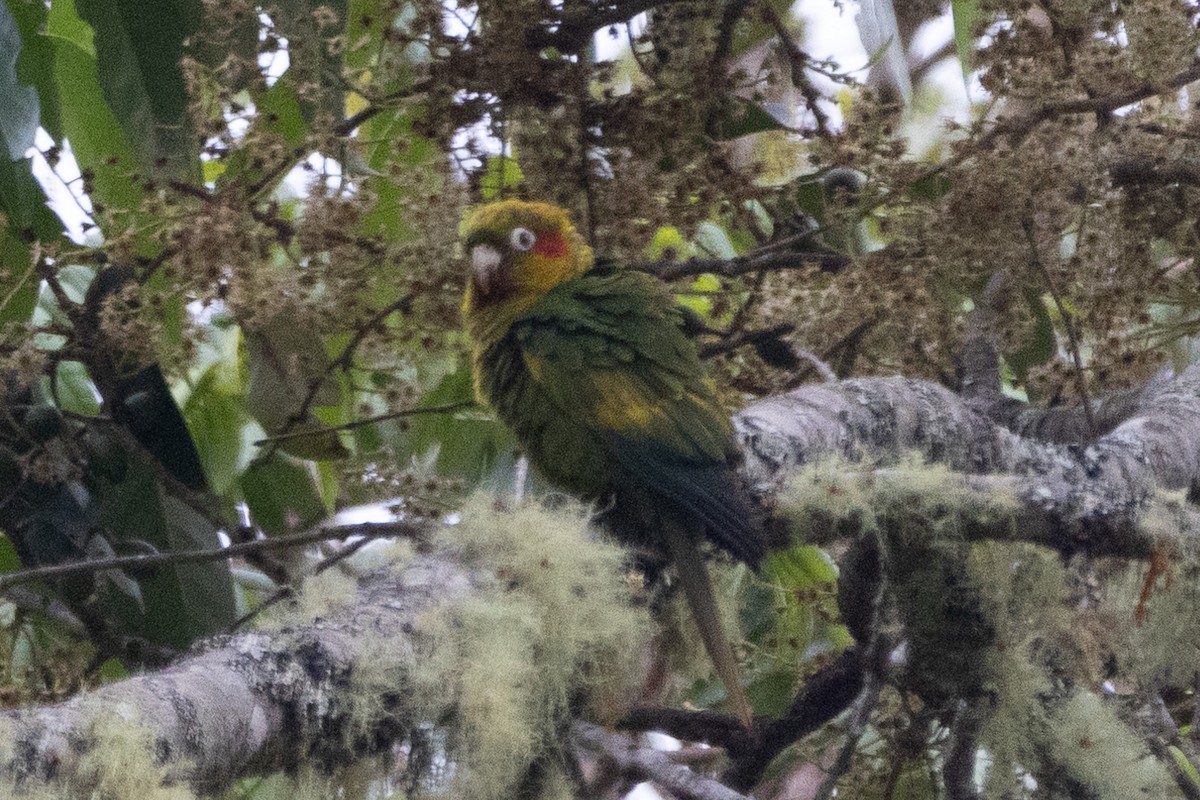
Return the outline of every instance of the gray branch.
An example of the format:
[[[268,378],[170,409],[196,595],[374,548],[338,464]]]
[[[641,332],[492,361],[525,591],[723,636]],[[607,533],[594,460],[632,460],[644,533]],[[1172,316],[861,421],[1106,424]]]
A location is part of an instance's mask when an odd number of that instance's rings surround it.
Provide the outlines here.
[[[210,642],[209,649],[160,672],[128,679],[57,705],[9,711],[0,716],[0,788],[41,784],[53,780],[79,789],[81,764],[103,715],[119,715],[125,723],[145,726],[156,762],[170,780],[188,782],[202,790],[222,787],[238,776],[270,771],[300,763],[339,764],[364,756],[375,743],[391,743],[421,720],[412,719],[413,703],[406,703],[405,677],[421,640],[415,626],[423,613],[470,590],[471,578],[456,562],[438,555],[417,556],[403,570],[379,572],[363,582],[353,602],[330,616],[291,630],[247,633]],[[350,681],[367,658],[374,670],[386,667],[396,676],[393,697],[380,698],[372,718],[364,720],[348,699]],[[379,665],[381,639],[390,643],[385,651],[394,663]],[[337,731],[362,730],[361,737],[338,736]]]
[[[1054,444],[1022,438],[974,410],[971,404],[948,390],[925,381],[899,378],[860,379],[807,387],[754,404],[735,416],[735,426],[745,454],[748,478],[767,494],[789,471],[831,453],[855,460],[895,458],[914,451],[965,475],[979,489],[995,488],[1000,482],[1019,499],[1021,524],[1030,526],[1016,534],[1062,550],[1146,557],[1154,544],[1138,523],[1161,489],[1183,489],[1200,478],[1200,366],[1193,366],[1173,380],[1163,381],[1141,397],[1135,412],[1108,434],[1087,445]],[[1200,520],[1191,506],[1176,506],[1181,537],[1200,536]],[[975,531],[979,537],[1012,538],[1006,519],[1005,530]]]
[[[577,745],[586,750],[593,751],[612,763],[623,776],[634,781],[652,781],[680,800],[749,800],[746,796],[732,790],[715,780],[696,773],[686,766],[673,761],[666,753],[637,745],[630,737],[584,722],[576,722],[572,728],[572,736]]]
[[[219,639],[167,670],[126,680],[61,704],[0,714],[0,785],[35,786],[53,778],[70,784],[86,754],[98,718],[137,719],[149,735],[149,750],[170,779],[189,782],[202,789],[224,786],[235,777],[306,763],[337,765],[387,746],[439,711],[415,703],[406,682],[430,643],[422,639],[420,619],[439,604],[455,602],[475,590],[473,574],[447,554],[426,552],[395,572],[380,572],[363,581],[353,602],[309,624],[274,632],[255,632]],[[1084,447],[1025,440],[984,416],[950,391],[926,382],[896,378],[851,380],[811,386],[749,406],[734,419],[745,449],[747,473],[765,493],[789,471],[828,453],[875,459],[917,451],[964,474],[961,479],[984,492],[1002,482],[1019,501],[1022,524],[967,534],[1032,538],[1057,547],[1144,557],[1154,544],[1137,523],[1160,488],[1185,488],[1200,474],[1200,366],[1142,396],[1135,413],[1108,434]],[[602,750],[627,773],[647,776],[682,797],[734,799],[740,795],[645,750],[616,748],[598,729],[575,726],[577,743]],[[351,689],[364,666],[386,670],[389,680],[367,712],[354,706]],[[1200,516],[1182,503],[1177,510],[1180,536],[1200,536]]]

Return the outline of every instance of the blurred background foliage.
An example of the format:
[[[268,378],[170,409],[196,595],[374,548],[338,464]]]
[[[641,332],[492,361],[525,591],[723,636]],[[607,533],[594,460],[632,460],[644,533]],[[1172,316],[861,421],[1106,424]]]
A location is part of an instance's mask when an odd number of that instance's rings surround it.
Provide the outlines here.
[[[1196,6],[1182,0],[1077,0],[823,3],[774,0],[463,0],[3,0],[0,4],[0,559],[0,574],[87,557],[194,550],[302,531],[340,508],[382,500],[404,513],[444,513],[475,486],[510,493],[520,472],[512,437],[472,400],[458,316],[461,275],[456,226],[468,204],[511,195],[567,205],[601,254],[665,276],[706,324],[701,344],[732,408],[820,377],[805,352],[829,364],[839,377],[900,373],[957,386],[955,350],[974,300],[997,271],[1008,275],[1000,331],[1008,393],[1048,405],[1097,398],[1194,359],[1198,340],[1200,162],[1195,162]],[[0,584],[0,690],[10,705],[48,700],[167,659],[233,623],[324,551]],[[780,710],[816,663],[849,643],[832,604],[835,571],[823,551],[800,548],[773,555],[761,577],[741,582],[752,697],[764,714]],[[720,687],[702,679],[684,689],[700,705],[720,702]]]

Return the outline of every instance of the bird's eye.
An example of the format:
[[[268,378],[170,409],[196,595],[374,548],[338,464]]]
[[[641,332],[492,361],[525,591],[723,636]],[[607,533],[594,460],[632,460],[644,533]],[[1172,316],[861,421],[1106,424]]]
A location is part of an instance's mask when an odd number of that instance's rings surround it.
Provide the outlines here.
[[[517,227],[510,232],[510,243],[513,248],[522,251],[527,251],[533,248],[537,240],[536,235],[529,229],[522,227]]]

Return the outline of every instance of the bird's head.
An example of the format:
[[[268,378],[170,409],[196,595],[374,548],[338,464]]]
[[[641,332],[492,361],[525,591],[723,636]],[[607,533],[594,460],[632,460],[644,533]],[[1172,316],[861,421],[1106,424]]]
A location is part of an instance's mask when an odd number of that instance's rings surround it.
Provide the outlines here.
[[[552,288],[585,272],[593,263],[592,251],[572,224],[567,211],[551,204],[506,200],[477,207],[468,213],[461,226],[460,233],[469,262],[470,274],[463,302],[463,310],[473,337],[502,334],[509,324]]]

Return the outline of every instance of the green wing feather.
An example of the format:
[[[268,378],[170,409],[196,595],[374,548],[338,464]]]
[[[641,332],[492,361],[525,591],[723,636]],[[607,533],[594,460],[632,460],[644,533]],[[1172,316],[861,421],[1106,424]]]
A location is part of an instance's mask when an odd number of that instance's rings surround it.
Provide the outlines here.
[[[534,462],[555,482],[593,497],[615,491],[618,503],[649,499],[657,509],[665,502],[679,515],[704,527],[716,543],[753,565],[762,557],[762,538],[753,513],[729,466],[733,433],[692,343],[684,331],[685,317],[664,285],[650,276],[632,271],[581,276],[550,291],[512,326],[508,348],[512,362],[518,355],[525,375],[503,391],[524,393],[520,400],[496,404],[528,446]]]

